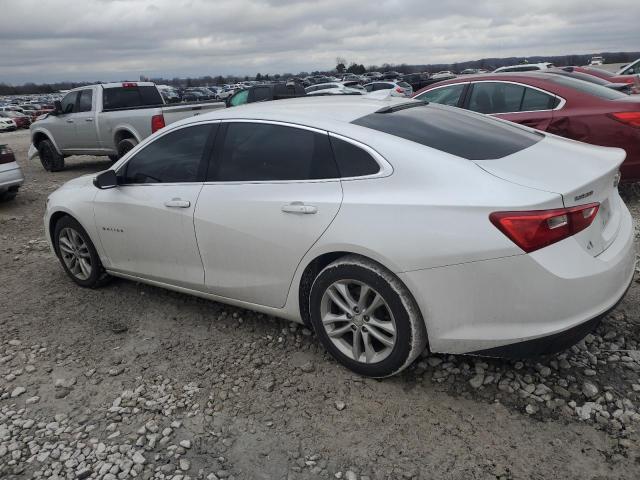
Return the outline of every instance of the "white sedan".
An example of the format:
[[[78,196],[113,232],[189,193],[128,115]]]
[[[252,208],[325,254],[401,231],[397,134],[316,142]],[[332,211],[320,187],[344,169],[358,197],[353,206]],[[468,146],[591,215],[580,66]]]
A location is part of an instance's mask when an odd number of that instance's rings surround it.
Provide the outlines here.
[[[331,95],[361,95],[366,93],[365,89],[359,86],[348,86],[343,83],[337,82],[333,82],[331,83],[325,83],[312,85],[306,88],[305,89],[306,95],[314,96]]]
[[[401,98],[371,99],[359,95],[255,103],[194,117],[166,127],[139,144],[108,171],[71,180],[49,197],[45,217],[45,232],[66,273],[81,287],[97,287],[114,275],[254,310],[309,325],[335,359],[360,374],[382,378],[403,370],[423,351],[521,357],[561,350],[581,338],[622,298],[634,274],[633,220],[617,192],[618,169],[626,154],[621,150],[583,144],[463,110]]]

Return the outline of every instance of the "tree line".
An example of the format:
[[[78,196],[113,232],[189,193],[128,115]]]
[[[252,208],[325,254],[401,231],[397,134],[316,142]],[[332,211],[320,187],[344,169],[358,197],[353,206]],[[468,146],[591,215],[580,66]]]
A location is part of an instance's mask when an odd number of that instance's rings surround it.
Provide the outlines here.
[[[422,72],[433,73],[444,70],[459,72],[465,69],[484,69],[489,71],[502,66],[524,63],[530,63],[551,62],[557,66],[578,65],[587,65],[594,54],[573,55],[490,58],[463,62],[435,64],[420,64],[416,65],[387,63],[367,66],[353,62],[348,63],[344,57],[336,57],[336,67],[330,71],[314,71],[308,72],[273,74],[275,75],[258,73],[253,77],[232,75],[204,76],[196,78],[154,78],[148,79],[141,76],[140,80],[150,80],[157,84],[171,85],[178,88],[219,85],[249,80],[284,80],[294,77],[305,77],[311,75],[326,75],[351,73],[360,75],[368,71],[397,71],[404,74]],[[0,83],[0,95],[46,94],[97,83],[105,83],[100,81],[92,82],[62,82],[37,84],[30,82],[20,85],[12,85],[5,83]],[[629,63],[640,57],[640,52],[606,52],[601,54],[605,59],[606,63]],[[120,79],[116,81],[132,81],[132,79]]]

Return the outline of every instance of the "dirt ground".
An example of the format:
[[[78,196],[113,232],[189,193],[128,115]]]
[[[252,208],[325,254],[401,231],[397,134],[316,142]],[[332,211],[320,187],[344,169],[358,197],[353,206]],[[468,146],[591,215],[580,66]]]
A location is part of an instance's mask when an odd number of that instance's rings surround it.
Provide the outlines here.
[[[38,160],[27,162],[28,131],[0,134],[0,142],[12,146],[27,178],[15,201],[0,204],[0,478],[170,478],[181,480],[200,478],[271,479],[345,478],[350,479],[640,479],[640,288],[636,282],[618,308],[581,344],[557,356],[521,362],[426,354],[400,376],[382,381],[360,378],[341,367],[326,354],[312,333],[302,327],[248,311],[119,279],[99,290],[80,289],[68,279],[44,240],[42,220],[47,195],[70,178],[108,168],[109,160],[89,157],[70,157],[64,172],[45,173]],[[635,196],[628,200],[636,220],[640,214],[640,200]]]

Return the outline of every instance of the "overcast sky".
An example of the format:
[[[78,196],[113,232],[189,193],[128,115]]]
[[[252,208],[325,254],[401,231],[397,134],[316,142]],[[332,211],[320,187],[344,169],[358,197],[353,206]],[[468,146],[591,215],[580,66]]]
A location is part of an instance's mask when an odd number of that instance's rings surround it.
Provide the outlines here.
[[[305,1],[280,0],[0,0],[0,82],[13,83],[71,80],[110,80],[137,79],[139,75],[173,77],[231,74],[280,73],[333,68],[337,56],[368,65],[387,62],[416,64],[441,63],[497,57],[640,50],[640,0],[454,0],[438,1],[416,0],[327,0]]]

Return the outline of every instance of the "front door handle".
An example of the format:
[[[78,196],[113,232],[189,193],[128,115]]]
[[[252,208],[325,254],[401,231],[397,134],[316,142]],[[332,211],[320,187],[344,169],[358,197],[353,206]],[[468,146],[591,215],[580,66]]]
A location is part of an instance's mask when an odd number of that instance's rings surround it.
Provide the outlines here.
[[[310,205],[305,204],[302,202],[292,202],[292,203],[282,206],[281,210],[285,213],[311,214],[317,213],[317,207]]]
[[[66,122],[69,123],[74,123],[74,120],[70,119],[67,119]]]
[[[93,118],[86,118],[85,121],[88,122],[93,122]]]
[[[175,198],[173,199],[164,203],[165,207],[176,208],[189,208],[190,206],[190,201],[178,199],[179,198]]]

